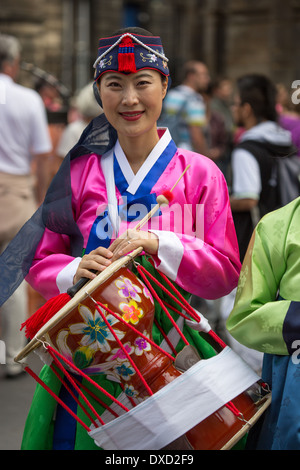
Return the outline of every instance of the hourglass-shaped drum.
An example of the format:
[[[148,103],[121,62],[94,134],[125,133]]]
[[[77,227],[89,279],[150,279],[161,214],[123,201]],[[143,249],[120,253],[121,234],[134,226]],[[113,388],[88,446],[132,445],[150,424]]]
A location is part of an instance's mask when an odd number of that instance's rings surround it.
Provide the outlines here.
[[[154,319],[154,303],[151,294],[145,284],[127,268],[121,267],[98,285],[96,279],[90,292],[76,296],[56,315],[56,319],[43,329],[42,340],[49,344],[78,369],[91,377],[95,374],[104,373],[108,379],[121,383],[126,396],[130,398],[133,408],[128,413],[128,418],[141,423],[144,430],[149,415],[155,414],[157,431],[150,429],[150,435],[156,434],[155,443],[146,436],[144,440],[152,447],[139,446],[139,426],[132,426],[137,428],[137,438],[125,443],[110,443],[110,438],[107,449],[161,448],[169,445],[182,449],[206,450],[227,448],[231,447],[248,428],[246,425],[257,419],[261,412],[261,403],[257,404],[245,389],[255,383],[257,377],[246,368],[242,373],[241,390],[226,392],[219,405],[210,405],[214,398],[207,391],[202,394],[199,379],[210,360],[201,360],[193,348],[188,346],[174,359],[154,344],[151,333]],[[106,426],[116,436],[114,429],[131,426],[124,415],[91,432],[92,436],[97,444],[104,448],[107,441]],[[220,381],[218,370],[224,372],[222,353],[211,359],[212,371],[216,367],[217,380]],[[186,416],[180,433],[180,424],[172,422],[182,414]],[[167,405],[174,408],[166,413],[156,410]],[[238,358],[233,358],[237,363],[237,369],[243,369]],[[189,361],[192,357],[188,371],[182,364]],[[203,394],[205,406],[206,411],[201,411]],[[195,382],[195,387],[190,398],[189,390]],[[170,439],[167,430],[175,428],[177,432],[170,432]],[[227,386],[225,377],[225,388],[230,390],[231,385]],[[226,352],[230,361],[232,352]],[[219,390],[213,390],[213,395],[217,395]],[[233,368],[230,364],[227,376]],[[230,404],[225,401],[228,395]],[[191,397],[194,401],[191,406]]]

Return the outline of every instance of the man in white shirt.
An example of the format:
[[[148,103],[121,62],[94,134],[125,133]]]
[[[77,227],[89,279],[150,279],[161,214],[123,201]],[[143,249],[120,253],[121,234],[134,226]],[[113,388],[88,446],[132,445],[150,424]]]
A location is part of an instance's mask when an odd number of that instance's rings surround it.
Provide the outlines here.
[[[52,148],[45,109],[40,96],[33,90],[21,86],[15,82],[19,71],[20,57],[21,48],[18,40],[11,36],[0,34],[0,199],[0,252],[4,251],[5,247],[16,234],[25,222],[29,219],[36,209],[37,204],[41,203],[50,182],[50,176],[49,167]],[[17,352],[24,347],[25,342],[24,335],[20,333],[20,325],[27,317],[27,285],[22,283],[15,293],[0,309],[1,335],[6,347],[6,362],[7,376],[15,376],[22,370],[13,360]],[[34,175],[31,169],[35,168]]]

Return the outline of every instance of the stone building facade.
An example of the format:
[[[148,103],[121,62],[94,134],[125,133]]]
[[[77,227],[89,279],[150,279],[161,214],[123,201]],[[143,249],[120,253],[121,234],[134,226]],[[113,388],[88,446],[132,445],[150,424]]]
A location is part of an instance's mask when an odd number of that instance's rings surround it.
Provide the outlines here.
[[[146,28],[162,37],[166,54],[170,59],[173,83],[180,81],[180,67],[186,59],[195,58],[206,62],[213,76],[226,75],[234,79],[245,72],[261,72],[267,74],[276,82],[281,81],[289,87],[294,80],[300,79],[300,0],[218,0],[11,0],[0,7],[0,32],[14,34],[21,40],[23,48],[23,60],[32,64],[56,76],[73,92],[93,77],[92,65],[96,55],[98,38],[124,26],[135,24]],[[24,71],[19,79],[27,85],[31,79]]]

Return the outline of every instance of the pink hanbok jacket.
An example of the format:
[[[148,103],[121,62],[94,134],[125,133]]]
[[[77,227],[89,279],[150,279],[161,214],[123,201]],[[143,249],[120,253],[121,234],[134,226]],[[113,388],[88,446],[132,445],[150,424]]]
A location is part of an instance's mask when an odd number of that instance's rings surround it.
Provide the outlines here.
[[[160,139],[138,172],[134,174],[118,141],[112,150],[103,155],[92,154],[80,156],[71,162],[71,179],[73,216],[84,238],[84,248],[88,247],[92,231],[94,230],[93,248],[99,235],[98,245],[102,245],[100,230],[108,223],[111,229],[109,242],[124,232],[128,226],[132,228],[138,221],[138,217],[143,217],[154,204],[157,196],[171,189],[187,166],[191,165],[173,191],[174,198],[168,206],[164,206],[142,229],[155,232],[159,239],[159,247],[157,255],[152,257],[156,268],[187,291],[202,298],[213,299],[226,295],[237,285],[240,268],[240,261],[236,235],[231,212],[227,187],[223,174],[211,160],[194,152],[176,148],[168,130],[159,130]],[[81,258],[70,256],[70,242],[68,236],[52,232],[47,227],[37,248],[31,268],[25,280],[47,300],[65,291],[73,284],[73,278]],[[130,217],[121,218],[119,210],[128,200],[131,204],[129,211]],[[103,215],[101,220],[95,223],[99,214]]]

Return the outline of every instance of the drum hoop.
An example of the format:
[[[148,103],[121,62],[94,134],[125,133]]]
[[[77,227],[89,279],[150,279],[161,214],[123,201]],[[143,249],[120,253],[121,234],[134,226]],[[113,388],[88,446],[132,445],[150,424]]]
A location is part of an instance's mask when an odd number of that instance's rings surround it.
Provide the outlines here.
[[[68,303],[61,308],[37,333],[31,340],[19,353],[14,360],[15,362],[19,362],[26,357],[37,348],[41,346],[45,334],[47,334],[49,330],[55,326],[74,308],[81,302],[87,298],[97,288],[111,277],[120,269],[127,266],[131,261],[143,251],[143,247],[139,247],[120,259],[115,260],[112,264],[81,288],[68,302]]]
[[[258,408],[257,412],[252,416],[249,420],[245,421],[245,424],[220,450],[230,450],[233,446],[237,444],[245,434],[249,432],[249,431],[262,415],[271,404],[272,396],[271,392],[267,393],[260,401],[255,403]]]

